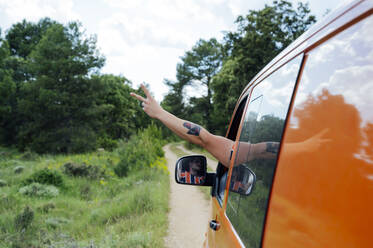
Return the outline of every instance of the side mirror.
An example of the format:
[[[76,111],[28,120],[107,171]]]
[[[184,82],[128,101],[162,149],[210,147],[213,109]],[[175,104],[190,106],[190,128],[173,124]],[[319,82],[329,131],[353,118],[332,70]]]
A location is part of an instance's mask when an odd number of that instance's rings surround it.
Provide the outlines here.
[[[233,168],[230,185],[230,191],[233,192],[241,194],[246,196],[250,195],[253,190],[256,180],[256,176],[254,172],[245,166],[244,165],[240,165]]]
[[[187,156],[181,158],[176,162],[175,171],[175,178],[176,182],[180,184],[199,185],[206,185],[207,175],[207,164],[206,157],[199,155],[193,155]]]

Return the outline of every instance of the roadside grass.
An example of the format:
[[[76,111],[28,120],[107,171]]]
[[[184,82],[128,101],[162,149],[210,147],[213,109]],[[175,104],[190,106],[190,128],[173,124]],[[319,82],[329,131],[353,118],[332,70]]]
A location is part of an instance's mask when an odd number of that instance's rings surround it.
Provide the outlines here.
[[[85,154],[71,155],[39,155],[28,152],[19,154],[15,149],[0,148],[0,180],[4,183],[0,185],[0,248],[47,247],[92,247],[164,247],[164,237],[167,231],[167,220],[169,189],[169,180],[168,175],[164,168],[166,163],[164,158],[160,158],[151,166],[130,171],[127,177],[120,178],[115,175],[114,168],[120,161],[120,155],[117,151],[111,152],[103,151]],[[25,185],[25,180],[31,176],[34,172],[46,168],[62,175],[64,185],[58,188],[59,195],[55,197],[46,197],[23,195],[18,190]],[[63,168],[66,163],[84,164],[97,166],[103,172],[99,178],[74,177],[63,174]]]

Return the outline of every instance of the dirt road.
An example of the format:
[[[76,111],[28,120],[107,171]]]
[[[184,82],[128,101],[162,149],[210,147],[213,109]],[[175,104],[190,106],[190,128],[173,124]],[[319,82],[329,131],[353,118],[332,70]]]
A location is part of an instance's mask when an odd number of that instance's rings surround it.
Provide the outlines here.
[[[165,239],[166,247],[173,248],[193,248],[202,247],[204,236],[208,226],[210,206],[210,202],[205,199],[203,193],[195,186],[190,186],[178,184],[175,182],[174,175],[175,165],[177,157],[169,148],[168,144],[164,148],[170,174],[171,191],[170,200],[169,225],[168,235]]]

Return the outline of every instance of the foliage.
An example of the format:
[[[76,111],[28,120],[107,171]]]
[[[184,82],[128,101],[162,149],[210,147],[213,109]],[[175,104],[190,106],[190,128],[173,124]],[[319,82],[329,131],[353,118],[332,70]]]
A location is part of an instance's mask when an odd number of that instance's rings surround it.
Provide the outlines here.
[[[0,187],[3,187],[8,185],[7,181],[0,179]]]
[[[23,212],[17,215],[14,221],[15,226],[18,231],[20,231],[24,230],[28,228],[32,222],[34,218],[34,211],[28,206],[26,206],[23,211]]]
[[[118,176],[123,177],[127,175],[130,170],[136,169],[143,168],[148,166],[158,159],[156,157],[163,157],[164,153],[162,149],[162,134],[160,129],[154,123],[147,128],[138,132],[136,136],[132,136],[129,141],[120,148],[119,152],[121,156],[121,160],[115,168],[114,171]]]
[[[170,93],[166,95],[163,104],[167,110],[172,112],[177,115],[181,112],[187,112],[180,116],[186,115],[195,122],[200,123],[208,128],[211,128],[211,121],[210,114],[212,111],[212,90],[210,84],[213,77],[219,71],[222,61],[222,57],[221,46],[215,38],[208,40],[208,41],[201,39],[194,45],[191,51],[187,51],[185,55],[181,58],[182,62],[177,64],[177,77],[178,81],[174,82],[167,80],[165,82],[171,89]],[[196,88],[203,88],[206,93],[203,97],[194,97],[189,99],[189,103],[186,107],[182,101],[183,97],[183,91],[186,85],[190,85]]]
[[[59,191],[55,186],[51,185],[46,185],[38,183],[32,183],[28,185],[20,188],[19,191],[20,194],[31,196],[42,197],[55,197],[59,195]]]
[[[56,207],[54,203],[50,202],[51,203],[46,203],[39,207],[38,206],[38,210],[44,213],[49,213],[52,209],[56,209],[54,208]]]
[[[64,181],[62,176],[61,173],[55,170],[51,170],[47,168],[46,168],[39,170],[35,171],[32,175],[25,180],[24,183],[26,185],[34,183],[38,183],[42,184],[53,185],[59,187],[65,186],[64,185]]]
[[[315,17],[311,15],[307,4],[299,2],[295,10],[290,2],[282,0],[279,1],[274,1],[272,5],[266,5],[263,9],[256,11],[252,10],[245,16],[239,16],[236,21],[238,29],[235,31],[226,33],[224,40],[224,49],[225,57],[222,68],[219,72],[213,79],[211,84],[214,92],[213,100],[214,102],[214,115],[217,119],[214,123],[218,126],[214,127],[223,135],[229,122],[230,115],[233,111],[236,102],[242,91],[247,84],[261,69],[281,51],[305,31],[315,22]]]
[[[23,172],[25,168],[24,166],[16,166],[13,170],[15,174],[19,174]]]
[[[10,139],[10,135],[7,131],[14,128],[11,117],[13,117],[13,107],[15,103],[16,85],[12,78],[12,71],[6,66],[10,56],[9,46],[7,41],[2,39],[1,34],[1,29],[0,32],[0,142],[2,143],[9,144],[8,141]]]
[[[155,159],[152,163],[141,168],[131,169],[126,178],[118,178],[113,171],[121,157],[121,149],[126,145],[123,140],[121,146],[112,152],[104,151],[83,154],[65,155],[42,155],[37,160],[29,161],[21,160],[22,154],[6,149],[0,148],[0,152],[5,151],[11,155],[5,157],[0,160],[0,173],[3,179],[11,182],[0,191],[0,247],[69,247],[73,248],[96,247],[137,247],[140,243],[147,247],[164,247],[164,237],[167,232],[167,220],[169,189],[169,175],[165,173],[166,161],[162,158]],[[52,171],[63,171],[65,164],[70,163],[77,164],[95,165],[105,172],[105,178],[98,180],[91,180],[85,177],[70,177],[61,173],[65,186],[58,196],[48,199],[48,197],[28,197],[18,192],[21,184],[37,171],[47,168]],[[18,231],[14,225],[16,216],[23,211],[26,205],[35,210],[34,218],[28,228]],[[13,164],[23,163],[27,169],[23,174],[13,175]],[[152,132],[147,131],[147,137],[155,138],[161,136],[160,130],[154,126]],[[42,185],[48,187],[51,185]]]
[[[284,0],[274,1],[272,5],[266,5],[262,10],[250,10],[246,16],[239,16],[236,20],[237,30],[225,33],[224,40],[220,43],[213,38],[207,41],[199,40],[191,50],[186,52],[177,66],[177,80],[173,82],[168,80],[165,82],[171,89],[162,102],[163,107],[181,118],[186,119],[206,127],[210,131],[217,134],[224,135],[226,131],[237,100],[244,88],[250,81],[268,62],[305,31],[315,22],[315,17],[311,15],[307,4],[299,3],[295,8],[291,3]],[[192,85],[200,92],[206,89],[207,93],[200,97],[192,97],[185,95],[185,85]]]
[[[21,159],[26,160],[33,160],[37,159],[38,155],[29,150],[27,150],[22,154]]]
[[[46,218],[45,224],[46,222],[47,226],[51,226],[52,228],[56,228],[60,226],[61,225],[66,224],[70,222],[68,219],[64,218],[48,218],[47,220]]]
[[[115,149],[119,139],[128,139],[139,128],[146,127],[150,122],[136,100],[129,95],[130,91],[139,92],[131,87],[131,82],[123,76],[105,75],[100,75],[99,70],[104,64],[104,58],[96,47],[96,36],[86,36],[80,23],[72,22],[64,25],[45,17],[36,23],[24,20],[13,25],[6,33],[4,38],[0,35],[0,144],[9,146],[14,145],[22,151],[30,150],[30,160],[37,157],[31,152],[44,153],[79,153],[87,151],[92,151],[100,147],[110,150]],[[25,160],[29,155],[25,154]]]
[[[99,167],[98,166],[90,165],[84,164],[86,163],[78,164],[69,162],[69,163],[64,164],[63,169],[64,173],[71,176],[78,177],[86,177],[92,179],[97,179],[105,176],[105,171]]]

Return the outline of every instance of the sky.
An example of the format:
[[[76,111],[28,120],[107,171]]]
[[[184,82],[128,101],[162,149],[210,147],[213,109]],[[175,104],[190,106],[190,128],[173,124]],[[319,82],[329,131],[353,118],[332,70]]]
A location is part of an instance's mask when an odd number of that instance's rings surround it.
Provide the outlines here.
[[[258,10],[273,1],[262,0],[112,0],[0,0],[0,27],[3,35],[12,25],[25,19],[36,23],[40,18],[48,17],[64,24],[70,21],[81,21],[87,35],[97,35],[97,47],[106,58],[106,62],[101,72],[124,76],[131,81],[136,88],[143,82],[147,83],[156,99],[160,102],[169,89],[164,83],[164,79],[175,80],[176,76],[176,66],[182,56],[200,39],[209,39],[214,37],[220,40],[223,36],[223,31],[231,31],[236,30],[234,22],[238,15],[246,15],[249,10]],[[340,4],[341,0],[312,0],[308,2],[312,13],[320,20],[328,9],[333,10]],[[299,1],[289,0],[294,4]]]

